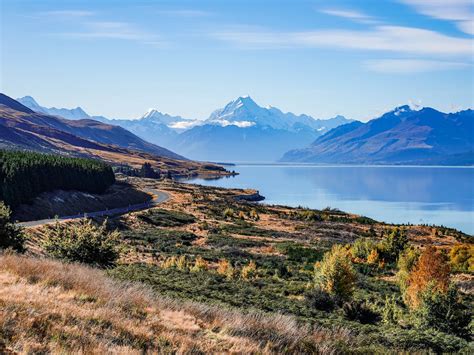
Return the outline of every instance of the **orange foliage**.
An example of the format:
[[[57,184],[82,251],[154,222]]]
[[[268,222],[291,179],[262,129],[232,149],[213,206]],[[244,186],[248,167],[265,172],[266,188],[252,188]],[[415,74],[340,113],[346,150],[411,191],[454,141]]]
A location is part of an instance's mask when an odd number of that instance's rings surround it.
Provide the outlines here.
[[[447,292],[450,281],[450,270],[447,258],[445,255],[437,251],[435,247],[431,246],[426,248],[420,257],[409,278],[409,285],[407,291],[407,300],[410,307],[417,308],[420,304],[420,298],[421,294],[429,285],[433,285],[433,289],[444,293]]]

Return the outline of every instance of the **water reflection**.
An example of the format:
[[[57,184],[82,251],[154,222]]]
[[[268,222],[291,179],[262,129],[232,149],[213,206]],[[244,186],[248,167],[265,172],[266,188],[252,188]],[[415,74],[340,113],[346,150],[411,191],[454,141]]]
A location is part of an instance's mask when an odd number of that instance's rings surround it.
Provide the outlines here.
[[[348,211],[366,215],[377,219],[395,223],[418,223],[441,224],[457,228],[469,233],[474,233],[474,168],[428,167],[341,167],[303,166],[241,165],[234,168],[240,175],[226,179],[214,180],[195,179],[190,181],[206,185],[225,187],[256,188],[266,197],[265,203],[284,204],[294,206],[302,205],[315,208],[322,208],[328,206],[335,207]]]

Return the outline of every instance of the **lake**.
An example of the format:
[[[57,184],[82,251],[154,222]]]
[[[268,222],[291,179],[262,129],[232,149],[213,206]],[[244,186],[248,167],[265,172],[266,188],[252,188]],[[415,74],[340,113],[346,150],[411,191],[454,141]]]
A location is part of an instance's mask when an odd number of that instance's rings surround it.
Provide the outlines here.
[[[217,180],[193,179],[188,182],[211,186],[237,188],[255,188],[265,197],[264,203],[307,207],[319,209],[329,207],[370,217],[380,221],[391,223],[435,224],[456,228],[468,234],[474,234],[474,167],[417,167],[395,166],[325,166],[303,165],[257,165],[243,164],[228,168],[240,172],[239,176],[222,178]]]

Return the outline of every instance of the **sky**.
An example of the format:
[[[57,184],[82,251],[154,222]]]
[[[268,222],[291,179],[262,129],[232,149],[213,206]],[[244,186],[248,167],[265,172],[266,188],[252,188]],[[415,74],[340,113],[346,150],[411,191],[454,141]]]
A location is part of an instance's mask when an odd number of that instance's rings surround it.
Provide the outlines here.
[[[305,113],[317,118],[328,118],[341,114],[349,118],[365,121],[403,104],[429,106],[448,112],[474,107],[474,2],[470,0],[383,0],[331,1],[195,0],[191,1],[37,0],[1,0],[0,5],[0,91],[15,98],[31,94],[41,105],[71,108],[80,106],[90,114],[116,118],[137,118],[150,108],[185,117],[203,119],[238,96],[249,95],[261,106],[271,105],[298,114]]]

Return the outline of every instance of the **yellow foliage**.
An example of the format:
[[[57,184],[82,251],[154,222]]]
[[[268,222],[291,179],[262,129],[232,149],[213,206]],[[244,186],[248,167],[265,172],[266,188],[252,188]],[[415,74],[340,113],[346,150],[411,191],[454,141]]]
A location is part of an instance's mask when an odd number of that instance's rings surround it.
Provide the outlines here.
[[[232,278],[234,273],[234,269],[231,264],[227,259],[220,259],[218,263],[217,273],[226,277],[229,279],[231,279]]]
[[[379,263],[379,254],[377,250],[376,249],[372,249],[370,253],[367,258],[367,263],[370,264],[375,264]]]
[[[204,271],[208,269],[208,263],[200,256],[199,255],[196,259],[194,264],[190,271],[195,272]]]
[[[250,261],[250,263],[242,268],[241,273],[242,278],[246,280],[248,280],[254,278],[256,275],[256,265],[254,261]]]
[[[356,279],[356,273],[353,268],[351,260],[351,254],[344,246],[335,244],[330,251],[325,253],[320,268],[316,270],[315,278],[320,287],[325,291],[333,295],[342,300],[350,298],[354,290]]]
[[[452,267],[455,271],[463,272],[467,272],[474,273],[474,244],[456,244],[451,250],[449,254],[450,259],[450,263]]]

